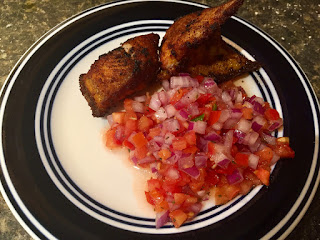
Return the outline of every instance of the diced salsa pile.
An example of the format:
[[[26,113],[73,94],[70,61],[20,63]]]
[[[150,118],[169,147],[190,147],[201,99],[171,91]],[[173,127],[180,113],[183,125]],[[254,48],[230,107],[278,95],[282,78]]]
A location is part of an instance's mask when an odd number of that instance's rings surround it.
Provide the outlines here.
[[[271,166],[281,158],[293,158],[295,153],[289,146],[289,139],[285,137],[276,138],[270,133],[282,126],[283,122],[277,111],[261,98],[256,96],[249,97],[242,88],[229,82],[219,87],[212,78],[206,78],[199,76],[193,78],[185,73],[163,82],[163,90],[152,95],[148,94],[124,100],[124,112],[115,112],[108,116],[108,120],[111,127],[106,133],[106,144],[109,149],[125,147],[129,150],[129,159],[137,166],[151,170],[153,174],[152,178],[148,180],[145,193],[146,199],[153,206],[156,213],[156,227],[160,228],[169,221],[177,228],[187,221],[194,218],[202,209],[202,202],[209,199],[211,193],[217,205],[226,203],[237,196],[246,194],[255,186],[263,184],[268,186],[269,182]]]

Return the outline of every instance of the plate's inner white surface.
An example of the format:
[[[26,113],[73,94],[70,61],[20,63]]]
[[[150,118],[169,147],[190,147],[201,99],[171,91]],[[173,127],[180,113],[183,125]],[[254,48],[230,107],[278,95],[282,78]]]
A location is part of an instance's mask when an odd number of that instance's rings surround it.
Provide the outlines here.
[[[129,35],[112,41],[95,49],[78,62],[63,81],[55,98],[52,111],[51,124],[51,130],[54,147],[60,162],[67,174],[72,180],[83,192],[96,201],[114,210],[127,214],[141,217],[154,218],[155,216],[152,206],[147,203],[144,192],[146,184],[146,180],[150,177],[149,173],[140,170],[136,168],[128,161],[128,150],[117,150],[111,151],[106,148],[103,141],[103,134],[107,128],[107,121],[102,118],[96,118],[92,117],[91,111],[86,101],[79,90],[79,75],[87,72],[92,64],[99,56],[117,47],[123,42],[136,35]],[[244,87],[249,95],[254,95],[261,96],[259,89],[252,78],[249,76],[244,79],[240,79],[237,83]],[[205,202],[205,209],[214,206],[213,199]],[[164,33],[160,32],[158,34],[162,37]]]

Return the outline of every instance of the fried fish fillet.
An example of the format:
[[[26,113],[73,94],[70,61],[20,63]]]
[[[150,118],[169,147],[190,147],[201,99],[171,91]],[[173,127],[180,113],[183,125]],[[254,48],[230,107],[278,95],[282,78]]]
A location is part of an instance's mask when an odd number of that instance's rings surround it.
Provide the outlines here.
[[[105,115],[109,107],[112,106],[129,95],[146,87],[151,82],[156,80],[159,67],[158,53],[159,35],[151,33],[153,34],[142,35],[128,40],[119,47],[107,53],[100,56],[92,65],[88,73],[80,75],[79,81],[80,85],[80,90],[91,108],[93,117],[101,117]]]
[[[192,13],[184,16],[175,21],[173,25],[167,30],[161,44],[160,52],[161,72],[158,78],[164,79],[182,72],[188,72],[192,74],[200,74],[206,76],[212,76],[219,82],[231,79],[240,74],[257,69],[260,65],[250,61],[240,54],[236,53],[222,40],[220,30],[220,25],[224,23],[230,16],[234,15],[242,4],[244,0],[232,0],[218,7],[204,9],[204,10]]]

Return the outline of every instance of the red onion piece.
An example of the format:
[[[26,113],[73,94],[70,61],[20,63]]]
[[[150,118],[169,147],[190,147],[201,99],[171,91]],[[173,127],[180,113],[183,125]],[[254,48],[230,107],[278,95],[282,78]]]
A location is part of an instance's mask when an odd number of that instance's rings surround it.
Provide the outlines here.
[[[168,116],[164,108],[162,107],[160,107],[154,114],[155,117],[160,121],[165,121],[163,120],[167,119]]]
[[[235,169],[231,175],[227,175],[227,179],[229,184],[232,185],[242,182],[244,178],[243,177],[242,173],[238,170],[240,169]]]
[[[156,162],[154,162],[150,164],[150,168],[153,174],[154,173],[158,172],[158,163]]]
[[[229,119],[231,115],[231,111],[229,109],[225,109],[221,111],[221,114],[219,119],[218,122],[223,123],[228,119]]]
[[[252,126],[251,127],[255,132],[259,132],[259,131],[262,127],[262,125],[261,125],[256,122],[252,122]]]
[[[251,132],[247,134],[244,140],[245,144],[249,145],[250,146],[254,145],[258,139],[259,138],[259,134],[256,132]]]
[[[148,163],[155,162],[156,160],[154,156],[150,155],[151,156],[148,156],[142,159],[139,159],[137,163],[139,164],[143,164]]]
[[[199,104],[196,102],[192,103],[191,103],[187,106],[186,110],[191,117],[192,117],[196,116],[200,114],[199,108]]]
[[[275,153],[273,153],[273,157],[270,162],[270,165],[272,165],[276,163],[280,158],[280,156]]]
[[[149,141],[147,147],[148,145],[148,150],[153,153],[153,152],[161,150],[160,149],[160,147],[158,143],[153,139]]]
[[[200,176],[200,172],[198,168],[195,166],[194,166],[190,168],[180,169],[184,172],[187,173],[187,174],[195,179],[196,179]]]
[[[258,113],[263,115],[265,111],[263,107],[259,102],[255,101],[253,103],[253,107],[254,111]]]
[[[283,121],[280,117],[278,120],[270,120],[269,122],[270,126],[268,128],[269,131],[273,131],[279,128],[283,125]]]
[[[235,97],[235,103],[242,103],[243,101],[243,96],[241,91],[238,91]]]
[[[189,122],[188,129],[189,130],[193,130],[194,128],[194,122]]]
[[[238,122],[239,120],[237,119],[231,118],[227,120],[226,120],[223,125],[223,128],[228,129],[234,129],[234,128]]]
[[[203,121],[198,121],[194,122],[193,130],[197,133],[201,134],[205,134],[205,131],[207,126],[207,122]]]
[[[165,143],[171,145],[173,140],[175,137],[175,135],[169,132],[167,132],[164,137],[164,139]]]
[[[161,101],[159,100],[158,93],[154,93],[152,96],[150,101],[149,106],[152,110],[156,111],[160,108],[161,104]]]
[[[164,106],[168,104],[169,100],[166,92],[164,91],[160,91],[158,94],[159,99],[161,102],[162,106]]]
[[[217,122],[216,123],[212,125],[212,128],[217,131],[221,130],[223,126],[223,123]]]
[[[181,170],[192,167],[193,165],[194,167],[194,160],[192,155],[190,154],[183,156],[180,158],[178,160],[179,169]]]
[[[243,118],[241,119],[240,120],[237,125],[237,129],[242,132],[246,133],[249,132],[250,128],[251,130],[251,122]]]
[[[248,160],[248,166],[251,168],[255,170],[257,167],[259,160],[259,156],[258,156],[254,154],[250,154]]]
[[[179,179],[180,175],[178,170],[176,168],[172,167],[170,167],[166,172],[166,177],[172,179],[177,180],[175,179]]]
[[[143,113],[144,113],[144,104],[140,102],[136,101],[133,101],[132,104],[132,108],[134,112]]]
[[[216,142],[220,142],[221,138],[221,136],[214,131],[209,132],[211,133],[206,134],[203,138],[206,140]]]
[[[208,148],[208,141],[201,137],[200,137],[198,141],[197,142],[197,148],[199,148],[199,150],[203,152],[207,152]]]
[[[179,120],[173,119],[169,119],[163,122],[163,127],[169,131],[170,132],[175,132],[180,130],[180,125],[178,121]]]
[[[224,145],[228,151],[230,151],[233,143],[233,135],[234,131],[232,130],[230,130],[226,133],[224,141]]]
[[[276,139],[275,137],[265,133],[261,133],[261,136],[262,138],[267,144],[274,145],[276,144]]]
[[[107,120],[109,125],[112,126],[113,122],[114,123],[113,119],[112,114],[111,114],[107,116]]]
[[[163,80],[162,82],[162,86],[166,92],[167,91],[170,89],[170,84],[168,80]]]
[[[141,102],[145,102],[146,100],[146,95],[141,95],[143,96],[138,96],[134,97],[134,101]]]
[[[168,104],[170,105],[167,105],[164,107],[167,114],[167,117],[170,118],[172,117],[176,114],[177,110],[175,108],[172,104]]]
[[[226,169],[231,161],[229,159],[225,159],[221,161],[218,163],[218,167],[219,166],[224,169]]]
[[[116,128],[115,135],[115,139],[121,142],[123,142],[125,138],[125,127],[121,125],[120,125]]]
[[[237,130],[234,131],[234,135],[237,139],[237,141],[240,145],[241,144],[244,142],[244,137],[245,139],[246,134],[241,131]]]
[[[202,168],[207,166],[207,161],[208,157],[205,153],[201,152],[199,153],[197,153],[194,158],[195,164],[196,167],[198,168]]]
[[[232,108],[231,116],[229,117],[236,119],[240,119],[241,118],[243,114],[241,110],[239,109],[234,108],[233,110]]]
[[[162,227],[163,226],[168,222],[169,218],[169,210],[165,210],[167,211],[158,212],[156,215],[156,217],[155,221],[156,227],[157,229]]]

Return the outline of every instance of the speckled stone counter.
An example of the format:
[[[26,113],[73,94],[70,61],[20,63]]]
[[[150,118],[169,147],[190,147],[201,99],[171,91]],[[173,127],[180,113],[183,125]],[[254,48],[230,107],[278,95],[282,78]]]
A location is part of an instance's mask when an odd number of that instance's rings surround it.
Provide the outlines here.
[[[251,22],[266,32],[280,43],[296,60],[309,78],[318,98],[320,97],[320,79],[319,75],[320,67],[320,0],[298,0],[286,1],[274,0],[270,1],[266,0],[255,1],[251,0],[246,0],[243,6],[240,10],[237,15]],[[72,0],[68,1],[58,0],[0,0],[0,85],[1,87],[12,68],[25,51],[40,37],[46,32],[53,27],[71,16],[91,7],[108,2],[100,0]],[[298,225],[288,237],[288,239],[320,239],[320,191],[318,190],[310,207],[303,218]],[[0,196],[0,239],[31,239],[30,237],[17,221],[10,211],[1,195]],[[213,6],[219,4],[224,1],[206,0],[197,0],[199,2]]]

